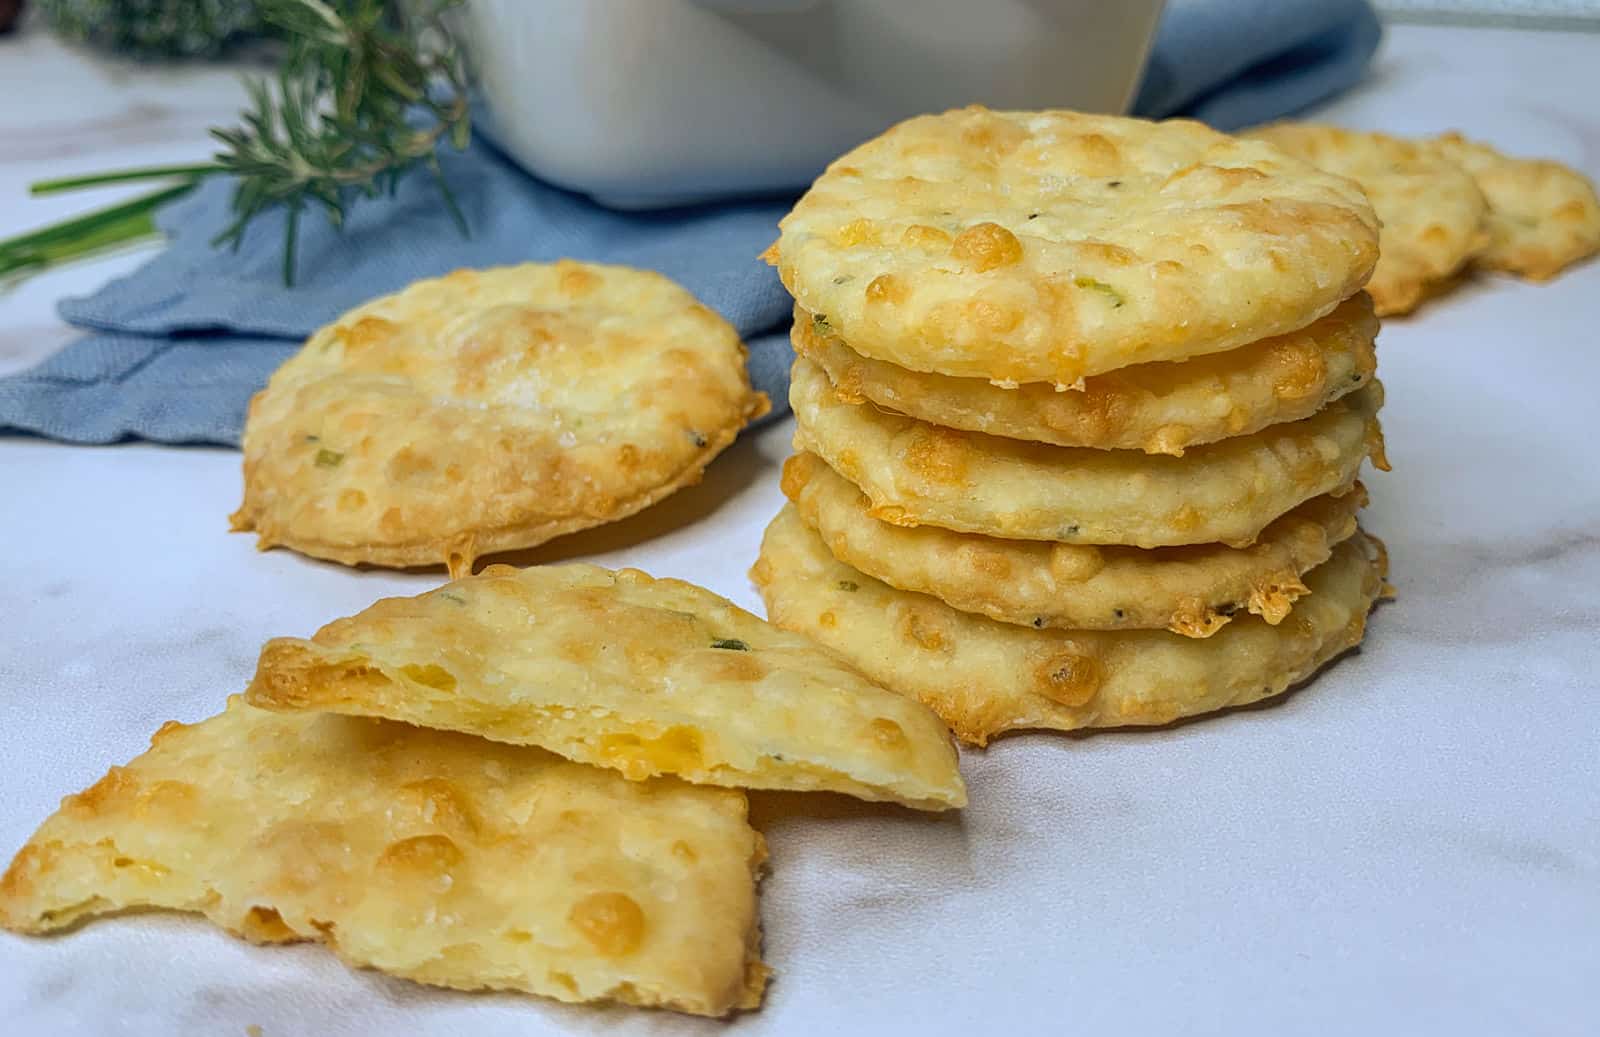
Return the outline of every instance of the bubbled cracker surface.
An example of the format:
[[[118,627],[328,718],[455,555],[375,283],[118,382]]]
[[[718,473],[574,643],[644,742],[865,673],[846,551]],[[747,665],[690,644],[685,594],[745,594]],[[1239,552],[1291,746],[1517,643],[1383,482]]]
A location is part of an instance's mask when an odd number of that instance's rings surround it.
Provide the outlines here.
[[[917,702],[880,688],[809,640],[770,625],[702,587],[639,572],[576,564],[520,569],[499,565],[416,597],[386,599],[352,617],[332,621],[309,640],[281,637],[266,644],[247,698],[260,707],[373,715],[543,748],[638,779],[665,773],[710,784],[783,789],[823,789],[939,810],[967,802],[953,745],[937,718]]]
[[[1256,614],[1276,626],[1306,589],[1301,576],[1328,558],[1334,545],[1355,534],[1356,514],[1367,498],[1360,484],[1344,495],[1316,497],[1271,523],[1248,549],[1209,544],[1148,550],[1002,539],[926,526],[902,527],[872,519],[868,499],[814,455],[798,454],[785,463],[782,487],[800,516],[837,559],[900,590],[930,594],[954,608],[1004,622],[1036,628],[1093,629],[1167,629],[1189,637],[1210,637],[1237,615]]]
[[[732,327],[670,280],[652,272],[563,261],[456,273],[422,282],[358,308],[315,333],[252,402],[244,436],[245,497],[233,524],[256,532],[263,546],[281,544],[334,561],[400,565],[448,563],[463,571],[477,554],[535,545],[553,536],[621,518],[694,479],[748,419],[766,411],[766,399],[749,388],[742,345]]]
[[[868,400],[880,406],[940,426],[1062,446],[1127,449],[1181,456],[1186,448],[1257,431],[1269,425],[1309,417],[1327,403],[1364,386],[1375,374],[1377,323],[1369,296],[1359,293],[1308,327],[1221,353],[1181,361],[1145,363],[1086,378],[1082,391],[1062,392],[1049,383],[1025,383],[1009,389],[978,378],[962,378],[910,370],[860,355],[836,334],[821,333],[828,325],[797,306],[791,336],[797,353],[821,367],[847,403]]]
[[[1412,311],[1432,285],[1452,277],[1485,245],[1488,236],[1482,228],[1489,206],[1474,177],[1425,142],[1411,142],[1380,133],[1355,131],[1317,124],[1284,123],[1255,130],[1250,134],[1323,169],[1354,180],[1364,189],[1380,222],[1380,257],[1367,288],[1376,302],[1380,316]]]
[[[1509,157],[1484,144],[1470,140],[1457,133],[1446,134],[1431,142],[1439,154],[1469,171],[1488,200],[1487,228],[1490,242],[1476,259],[1478,265],[1538,280],[1549,279],[1571,264],[1600,252],[1600,201],[1593,183],[1580,173],[1555,161]]]
[[[16,856],[0,883],[0,922],[14,930],[40,933],[125,907],[156,907],[199,912],[229,931],[257,942],[319,940],[349,962],[435,985],[530,991],[566,1001],[616,1000],[715,1015],[758,1004],[766,970],[758,959],[759,927],[753,875],[763,855],[761,839],[747,824],[742,794],[664,780],[639,784],[535,750],[381,721],[328,715],[279,715],[254,709],[235,696],[224,713],[195,725],[164,725],[148,752],[63,803]]]
[[[803,308],[825,319],[856,351],[909,369],[1006,382],[1044,381],[1062,385],[1132,364],[1215,353],[1305,326],[1361,288],[1377,259],[1376,222],[1359,188],[1258,142],[1238,140],[1189,121],[1153,122],[1061,111],[999,112],[971,108],[909,119],[836,160],[782,221],[775,259],[784,282]]]
[[[1154,547],[1215,542],[1248,545],[1266,525],[1303,501],[1350,486],[1369,452],[1381,464],[1381,436],[1375,415],[1383,397],[1378,382],[1329,405],[1313,417],[1188,450],[1182,458],[1031,443],[942,428],[872,407],[840,402],[824,372],[803,358],[794,365],[790,396],[796,419],[795,447],[817,454],[870,498],[873,518],[901,525],[925,525],[1012,539]]]
[[[752,575],[776,624],[810,634],[883,683],[919,697],[942,716],[961,739],[980,745],[1003,731],[1032,728],[1068,729],[1164,724],[1179,718],[1244,704],[1280,693],[1362,639],[1368,609],[1384,588],[1381,546],[1359,533],[1337,547],[1328,561],[1307,575],[1309,591],[1285,621],[1273,627],[1256,617],[1241,617],[1210,638],[1197,640],[1162,631],[1072,631],[1027,629],[959,611],[930,596],[897,590],[838,561],[789,505],[769,525]]]

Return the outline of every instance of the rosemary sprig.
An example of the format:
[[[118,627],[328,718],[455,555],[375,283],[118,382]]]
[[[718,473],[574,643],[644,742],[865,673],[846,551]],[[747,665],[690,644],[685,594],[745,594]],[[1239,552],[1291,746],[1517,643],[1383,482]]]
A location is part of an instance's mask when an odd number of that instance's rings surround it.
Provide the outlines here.
[[[108,185],[133,180],[174,177],[190,179],[216,172],[215,163],[152,167],[99,174],[93,174],[40,181],[30,185],[30,195],[40,196],[91,187]]]
[[[265,211],[285,208],[284,283],[293,284],[298,221],[305,210],[319,207],[335,226],[342,226],[354,199],[393,193],[403,175],[419,167],[431,173],[456,224],[466,234],[466,222],[439,168],[438,153],[444,143],[464,149],[471,135],[464,62],[444,15],[462,0],[433,0],[426,4],[396,4],[380,0],[258,0],[261,15],[281,30],[287,46],[274,82],[249,82],[250,101],[238,127],[211,131],[221,146],[211,163],[126,170],[46,181],[32,186],[34,194],[145,180],[177,181],[169,187],[107,209],[0,242],[0,277],[34,271],[153,234],[153,211],[211,175],[233,176],[232,222],[212,243],[238,246],[248,226]]]
[[[384,0],[346,0],[338,9],[323,0],[268,0],[262,11],[289,39],[289,51],[279,72],[276,93],[260,82],[251,84],[251,102],[238,129],[212,131],[223,146],[217,165],[238,178],[232,202],[235,220],[215,241],[237,246],[250,222],[266,208],[286,207],[285,280],[292,282],[294,238],[299,214],[309,206],[320,206],[335,226],[342,225],[351,198],[393,192],[402,174],[421,164],[436,178],[448,208],[465,234],[465,221],[438,168],[437,149],[446,137],[457,149],[465,146],[471,128],[462,62],[441,16],[456,0],[437,2],[429,9],[408,18]],[[421,126],[409,120],[412,111],[424,113]],[[441,100],[434,87],[449,90]]]

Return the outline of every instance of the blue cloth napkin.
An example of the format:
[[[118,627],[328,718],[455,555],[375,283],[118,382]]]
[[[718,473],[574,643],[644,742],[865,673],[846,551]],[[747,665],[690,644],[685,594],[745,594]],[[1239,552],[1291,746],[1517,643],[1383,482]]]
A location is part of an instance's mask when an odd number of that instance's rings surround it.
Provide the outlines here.
[[[1228,132],[1299,112],[1351,86],[1361,78],[1380,40],[1382,27],[1367,0],[1168,0],[1135,103],[1135,113],[1155,117],[1184,114]]]
[[[315,213],[301,220],[296,287],[286,288],[281,279],[282,214],[269,214],[252,224],[238,251],[218,251],[208,242],[228,222],[229,183],[215,179],[161,213],[158,222],[170,240],[165,250],[135,273],[61,305],[62,318],[91,332],[30,371],[0,380],[0,427],[74,442],[105,443],[124,439],[237,444],[248,399],[308,333],[360,302],[452,269],[564,257],[653,268],[675,279],[731,322],[751,346],[751,378],[782,414],[787,398],[789,300],[771,269],[757,260],[793,199],[733,203],[646,213],[620,213],[530,177],[482,140],[441,160],[473,233],[464,239],[438,201],[437,187],[425,176],[408,177],[391,200],[358,202],[341,234]],[[1379,26],[1366,0],[1169,0],[1135,110],[1149,116],[1189,114],[1228,130],[1292,113],[1358,81],[1378,42]]]

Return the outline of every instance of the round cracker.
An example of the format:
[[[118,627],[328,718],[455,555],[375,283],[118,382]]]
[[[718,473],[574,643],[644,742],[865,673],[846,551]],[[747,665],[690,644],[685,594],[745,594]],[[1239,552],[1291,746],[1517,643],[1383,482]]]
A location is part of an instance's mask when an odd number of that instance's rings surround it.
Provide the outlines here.
[[[769,525],[752,575],[774,624],[806,634],[830,648],[880,684],[918,698],[940,715],[961,740],[981,745],[998,732],[1023,728],[1069,729],[1160,724],[1277,695],[1361,640],[1369,606],[1385,590],[1382,545],[1360,532],[1336,548],[1328,561],[1307,575],[1310,590],[1283,624],[1272,626],[1255,617],[1239,619],[1210,639],[1194,640],[1162,631],[1076,631],[1032,630],[961,612],[929,596],[897,590],[836,560],[789,505]]]
[[[1447,159],[1460,165],[1473,176],[1487,198],[1489,207],[1485,225],[1489,235],[1488,245],[1474,258],[1477,265],[1516,274],[1534,280],[1548,280],[1570,264],[1600,252],[1600,201],[1593,183],[1581,173],[1554,161],[1510,158],[1487,145],[1466,139],[1458,133],[1448,133],[1432,141],[1432,146]]]
[[[1181,456],[1187,447],[1257,431],[1269,425],[1309,417],[1329,402],[1365,385],[1375,373],[1378,324],[1369,297],[1360,292],[1327,315],[1303,329],[1221,353],[1179,362],[1153,362],[1086,378],[1082,392],[1060,392],[1048,383],[1027,383],[1008,390],[983,380],[912,371],[859,355],[836,335],[822,335],[812,315],[797,307],[791,337],[797,353],[823,368],[844,401],[867,401],[936,425],[1062,446],[1128,449]]]
[[[816,454],[870,497],[872,517],[898,525],[926,525],[1011,539],[1151,547],[1218,542],[1247,547],[1262,528],[1303,501],[1350,486],[1369,451],[1382,468],[1381,436],[1375,415],[1383,397],[1377,380],[1307,419],[1192,449],[1182,458],[1029,443],[939,427],[876,408],[841,402],[821,369],[802,359],[793,367],[790,397],[797,423],[794,446]]]
[[[458,575],[485,553],[533,546],[556,536],[625,517],[699,478],[705,466],[768,401],[749,386],[743,345],[732,327],[675,283],[654,272],[566,261],[456,272],[365,304],[316,332],[252,400],[244,436],[244,502],[231,519],[235,530],[255,530],[262,548],[278,545],[339,562],[402,566],[445,563]]]
[[[802,307],[819,316],[859,353],[910,369],[1010,383],[1043,382],[1072,387],[1081,378],[1134,364],[1219,352],[1306,326],[1363,286],[1377,258],[1377,221],[1358,187],[1257,141],[1240,140],[1187,120],[1159,122],[1065,111],[995,112],[976,107],[909,119],[834,161],[783,220],[774,252],[780,276]]]
[[[800,454],[787,459],[781,486],[806,524],[818,533],[835,558],[896,588],[931,595],[960,610],[1016,625],[1060,629],[1167,629],[1187,637],[1209,638],[1243,610],[1277,626],[1307,588],[1300,577],[1329,558],[1332,548],[1356,532],[1356,514],[1367,499],[1360,482],[1349,493],[1313,498],[1268,525],[1249,549],[1210,544],[1151,549],[1060,544],[1002,539],[926,526],[898,527],[871,518],[868,499],[813,454]]]
[[[1454,276],[1487,242],[1482,226],[1489,206],[1472,176],[1428,145],[1381,134],[1308,123],[1282,123],[1254,130],[1249,135],[1268,142],[1294,156],[1357,182],[1365,191],[1380,222],[1380,256],[1366,290],[1372,295],[1379,315],[1403,314],[1413,310],[1433,286]]]

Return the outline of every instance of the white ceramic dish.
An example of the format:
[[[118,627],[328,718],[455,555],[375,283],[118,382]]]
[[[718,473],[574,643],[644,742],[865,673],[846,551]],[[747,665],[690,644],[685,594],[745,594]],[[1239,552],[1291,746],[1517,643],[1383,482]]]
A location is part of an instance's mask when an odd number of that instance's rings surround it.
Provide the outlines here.
[[[995,107],[1066,107],[1120,113],[1132,101],[1163,0],[1104,3],[1093,0],[471,0],[463,13],[473,64],[489,107],[493,136],[531,172],[619,207],[646,208],[803,186],[833,157],[906,116],[978,102]]]

